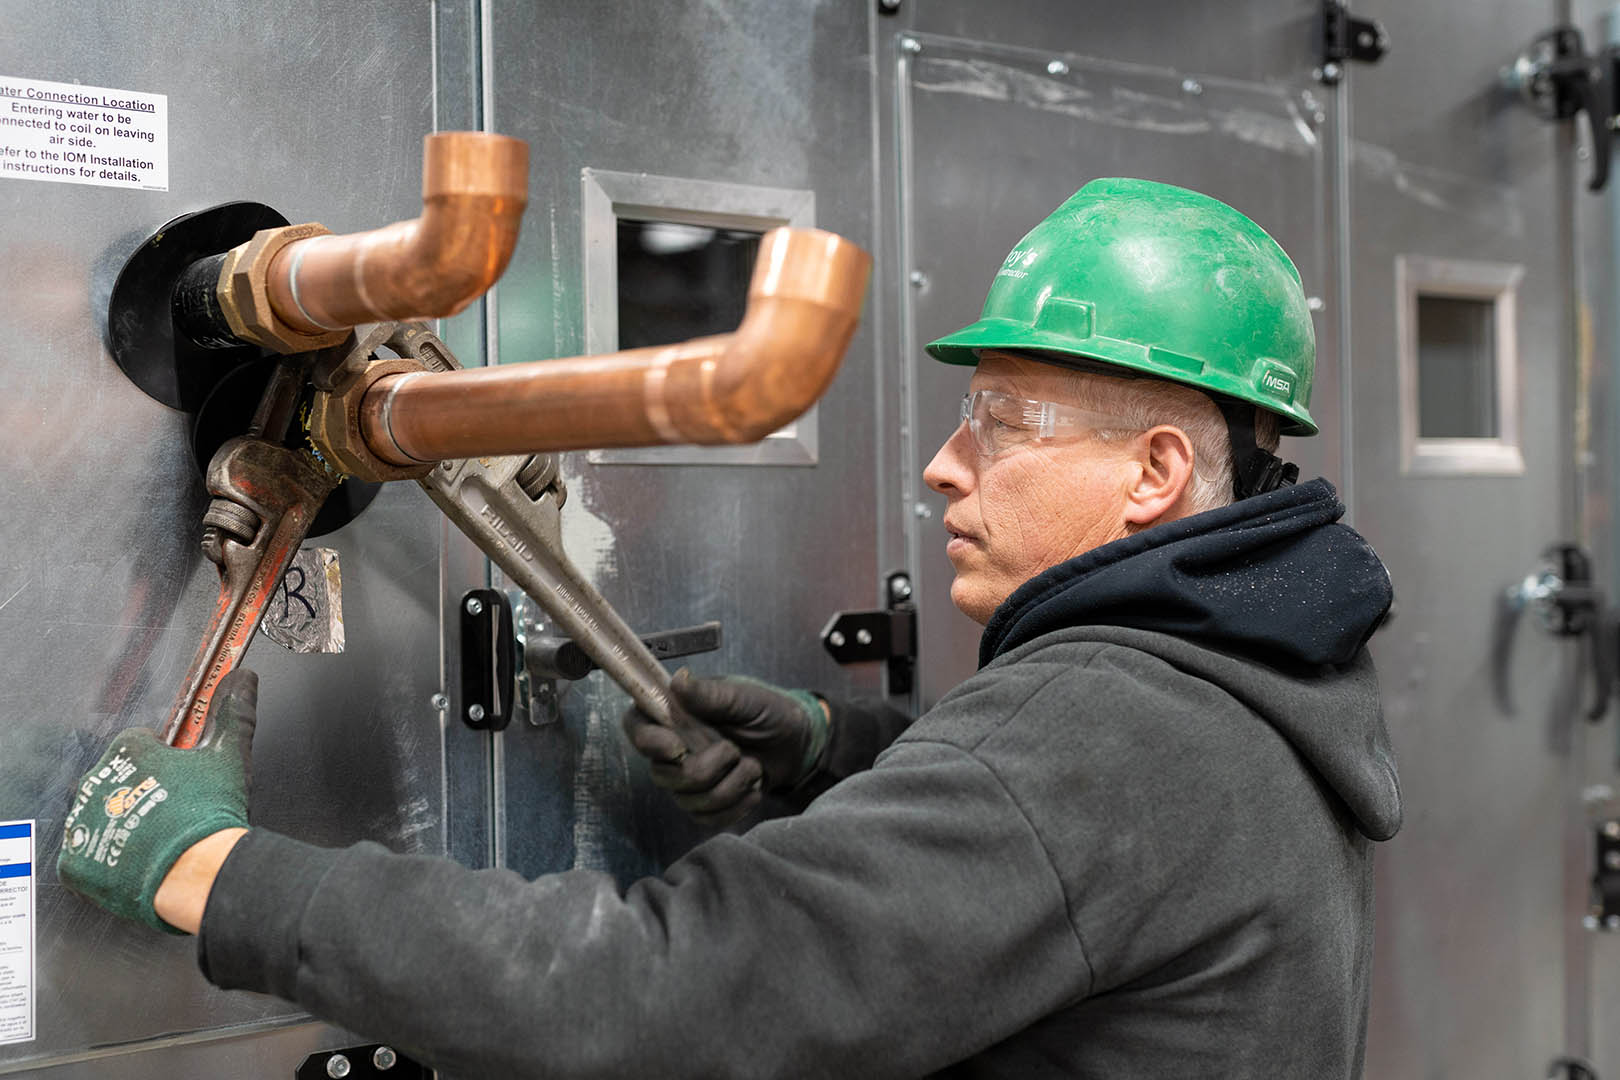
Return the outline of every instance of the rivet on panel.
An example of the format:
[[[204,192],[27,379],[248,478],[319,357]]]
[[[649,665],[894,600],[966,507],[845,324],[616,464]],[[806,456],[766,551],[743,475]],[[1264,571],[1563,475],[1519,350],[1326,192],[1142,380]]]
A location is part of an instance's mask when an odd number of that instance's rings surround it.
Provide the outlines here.
[[[1065,61],[1058,59],[1053,59],[1047,65],[1047,73],[1053,76],[1062,76],[1070,73],[1070,67]]]

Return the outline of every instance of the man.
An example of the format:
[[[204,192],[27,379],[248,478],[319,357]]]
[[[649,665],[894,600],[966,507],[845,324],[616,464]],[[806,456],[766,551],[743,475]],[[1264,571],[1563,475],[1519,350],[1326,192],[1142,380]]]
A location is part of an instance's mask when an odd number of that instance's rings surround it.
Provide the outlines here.
[[[897,737],[895,717],[744,679],[676,679],[677,700],[727,737],[696,755],[635,714],[625,725],[683,807],[714,818],[746,810],[759,783],[812,802],[803,812],[705,842],[659,877],[619,892],[607,876],[578,870],[533,881],[362,845],[330,852],[245,826],[245,760],[252,723],[252,679],[232,678],[203,751],[173,751],[127,732],[83,782],[59,863],[64,881],[102,904],[156,926],[199,932],[202,969],[218,985],[281,994],[329,1021],[387,1040],[459,1076],[874,1077],[1346,1077],[1360,1075],[1371,945],[1370,844],[1398,828],[1399,796],[1365,642],[1389,606],[1388,577],[1323,480],[1292,487],[1270,448],[1278,433],[1314,434],[1307,404],[1315,350],[1300,280],[1285,254],[1259,227],[1220,202],[1166,185],[1114,179],[1086,185],[1007,256],[978,322],[929,346],[936,359],[975,366],[959,425],[924,475],[946,497],[953,603],[985,626],[979,670]],[[90,829],[125,813],[141,785],[157,803],[108,868]]]

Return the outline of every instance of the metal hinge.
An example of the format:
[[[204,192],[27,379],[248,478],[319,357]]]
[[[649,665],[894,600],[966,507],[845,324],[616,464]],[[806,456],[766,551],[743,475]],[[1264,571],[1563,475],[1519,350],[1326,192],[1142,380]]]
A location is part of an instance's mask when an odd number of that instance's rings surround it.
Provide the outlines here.
[[[436,1073],[387,1045],[368,1044],[338,1049],[319,1051],[306,1057],[295,1072],[296,1080],[372,1080],[430,1080]]]
[[[890,695],[910,694],[914,681],[917,652],[916,609],[912,600],[913,586],[908,573],[896,572],[886,579],[887,608],[877,610],[835,612],[822,632],[821,637],[824,648],[840,664],[885,660],[887,664],[887,690]]]
[[[1357,18],[1351,15],[1342,0],[1324,0],[1320,57],[1320,65],[1314,74],[1323,84],[1335,84],[1343,78],[1343,64],[1348,61],[1375,63],[1381,59],[1387,50],[1389,39],[1383,28],[1376,20]]]

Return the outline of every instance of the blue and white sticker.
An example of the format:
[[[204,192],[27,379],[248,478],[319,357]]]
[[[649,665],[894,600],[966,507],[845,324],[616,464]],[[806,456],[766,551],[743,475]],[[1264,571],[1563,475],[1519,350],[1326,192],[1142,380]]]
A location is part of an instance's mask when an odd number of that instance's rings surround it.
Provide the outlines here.
[[[0,1044],[32,1041],[35,1037],[36,938],[35,933],[35,820],[0,822]]]

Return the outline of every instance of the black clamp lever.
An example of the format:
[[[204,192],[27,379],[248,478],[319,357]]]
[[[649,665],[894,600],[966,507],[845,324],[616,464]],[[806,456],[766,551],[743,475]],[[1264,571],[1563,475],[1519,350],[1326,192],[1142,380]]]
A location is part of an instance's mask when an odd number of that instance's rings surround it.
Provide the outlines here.
[[[1539,34],[1501,76],[1502,85],[1519,93],[1539,115],[1548,120],[1565,120],[1586,113],[1592,142],[1593,170],[1587,188],[1594,193],[1603,189],[1609,180],[1617,104],[1615,86],[1620,48],[1612,46],[1587,54],[1581,33],[1575,26],[1561,25]]]
[[[1511,655],[1517,627],[1525,610],[1532,610],[1546,631],[1557,638],[1581,638],[1588,644],[1595,691],[1587,718],[1594,723],[1606,715],[1616,670],[1614,619],[1599,588],[1594,583],[1590,556],[1578,545],[1564,543],[1551,546],[1543,554],[1544,562],[1521,582],[1505,589],[1499,597],[1493,644],[1493,671],[1495,695],[1500,709],[1511,716],[1515,711],[1510,688]]]

